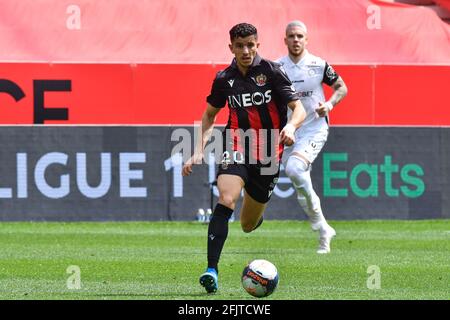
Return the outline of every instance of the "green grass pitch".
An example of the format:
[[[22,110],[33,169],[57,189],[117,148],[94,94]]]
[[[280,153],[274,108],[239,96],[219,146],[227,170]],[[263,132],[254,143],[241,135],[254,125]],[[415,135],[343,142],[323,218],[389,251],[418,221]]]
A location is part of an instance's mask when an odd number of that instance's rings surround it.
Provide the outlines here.
[[[258,258],[266,259],[274,263],[279,270],[280,282],[275,292],[268,299],[450,299],[450,220],[396,221],[330,221],[338,235],[332,243],[332,252],[327,255],[316,255],[317,234],[313,233],[305,221],[267,221],[255,232],[248,234],[243,233],[238,222],[230,223],[230,230],[220,263],[219,292],[208,296],[198,282],[198,277],[206,267],[206,241],[207,225],[194,222],[111,222],[63,223],[0,223],[0,299],[228,299],[255,299],[244,291],[240,282],[241,272],[248,261]],[[67,272],[68,266],[78,266],[80,270],[81,289],[68,289],[67,282],[75,276]],[[376,282],[371,282],[375,277],[370,266],[378,266],[380,271],[380,287],[376,289]]]

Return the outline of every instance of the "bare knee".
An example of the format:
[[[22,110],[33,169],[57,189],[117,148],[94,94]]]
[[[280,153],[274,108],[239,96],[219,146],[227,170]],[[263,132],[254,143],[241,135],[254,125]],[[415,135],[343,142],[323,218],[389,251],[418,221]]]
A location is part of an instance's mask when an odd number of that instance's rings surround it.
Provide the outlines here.
[[[234,210],[236,204],[236,200],[232,195],[226,194],[221,194],[219,198],[219,203],[229,208]]]

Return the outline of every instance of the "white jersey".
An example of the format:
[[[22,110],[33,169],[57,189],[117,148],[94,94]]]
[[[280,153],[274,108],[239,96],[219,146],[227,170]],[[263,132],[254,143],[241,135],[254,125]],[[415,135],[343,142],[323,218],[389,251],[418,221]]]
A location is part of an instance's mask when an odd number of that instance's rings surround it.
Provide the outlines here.
[[[319,117],[315,111],[319,106],[319,102],[325,103],[324,93],[322,83],[324,83],[331,86],[339,77],[330,65],[324,60],[319,57],[313,55],[306,51],[306,55],[296,64],[291,60],[289,56],[285,56],[277,60],[283,67],[296,90],[305,109],[307,115],[301,126],[296,132],[296,139],[306,133],[319,132],[324,130],[328,131],[328,119],[324,117]],[[292,111],[288,108],[288,119],[291,115]]]

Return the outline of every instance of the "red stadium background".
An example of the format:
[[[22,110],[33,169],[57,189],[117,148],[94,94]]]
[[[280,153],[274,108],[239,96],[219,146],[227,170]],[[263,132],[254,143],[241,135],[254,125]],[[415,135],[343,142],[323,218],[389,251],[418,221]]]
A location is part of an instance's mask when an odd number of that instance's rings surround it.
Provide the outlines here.
[[[108,0],[93,1],[82,0],[78,2],[46,0],[35,1],[27,0],[20,1],[4,0],[0,6],[0,78],[13,82],[22,89],[24,97],[17,102],[0,86],[0,124],[29,124],[38,122],[35,118],[36,100],[35,80],[69,80],[71,85],[71,91],[49,91],[43,95],[45,108],[59,107],[68,109],[68,119],[60,121],[46,120],[45,124],[192,124],[200,119],[211,82],[216,72],[228,64],[232,57],[227,47],[229,27],[238,22],[247,21],[255,24],[259,30],[262,56],[273,60],[285,54],[283,34],[286,23],[293,19],[302,19],[309,28],[309,50],[332,64],[348,84],[349,94],[345,101],[334,110],[331,118],[334,125],[450,125],[450,111],[445,96],[450,78],[450,27],[428,8],[388,2],[363,0],[278,1],[230,1],[200,1],[174,0],[130,1]],[[225,124],[227,112],[222,112],[218,121]]]
[[[68,120],[46,120],[45,124],[136,124],[193,125],[195,121],[200,121],[212,80],[218,70],[223,69],[226,65],[160,64],[145,64],[132,66],[125,64],[58,64],[2,63],[0,66],[2,77],[11,81],[21,88],[25,96],[17,102],[8,94],[0,94],[0,122],[4,124],[33,124],[35,110],[36,80],[65,80],[71,83],[71,91],[46,91],[43,104],[45,108],[64,108],[68,110]],[[330,122],[334,125],[405,125],[450,126],[450,109],[445,97],[450,77],[450,67],[435,66],[351,65],[339,65],[334,68],[343,77],[349,88],[349,95],[332,113]],[[218,123],[225,123],[228,111],[219,113]]]

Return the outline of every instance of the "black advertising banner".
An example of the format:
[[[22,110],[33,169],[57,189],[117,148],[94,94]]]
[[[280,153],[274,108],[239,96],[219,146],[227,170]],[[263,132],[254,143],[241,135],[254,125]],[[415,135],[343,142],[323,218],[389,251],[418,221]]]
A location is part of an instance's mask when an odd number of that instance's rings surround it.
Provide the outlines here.
[[[93,221],[116,220],[195,220],[199,209],[207,210],[217,199],[217,189],[209,184],[214,181],[220,156],[215,148],[209,148],[205,154],[208,163],[196,166],[191,176],[182,178],[181,171],[183,160],[191,151],[194,140],[194,129],[190,127],[145,126],[2,126],[0,132],[0,219],[4,221]],[[388,127],[332,127],[327,143],[312,167],[312,180],[327,218],[334,220],[349,219],[425,219],[450,217],[450,128]],[[296,200],[295,190],[282,170],[265,215],[269,219],[306,219]]]

